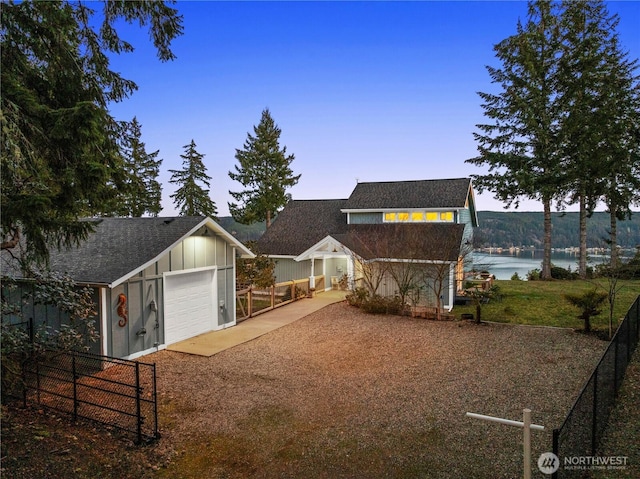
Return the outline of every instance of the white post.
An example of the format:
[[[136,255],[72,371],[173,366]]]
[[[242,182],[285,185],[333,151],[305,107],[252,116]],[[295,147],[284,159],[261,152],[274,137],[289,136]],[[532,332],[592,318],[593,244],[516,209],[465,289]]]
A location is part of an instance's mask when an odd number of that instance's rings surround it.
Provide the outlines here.
[[[315,289],[315,276],[314,265],[315,261],[313,256],[311,256],[311,269],[309,281],[309,285],[310,289]]]
[[[531,410],[526,407],[523,411],[523,421],[524,437],[523,441],[524,453],[524,479],[531,479],[531,438],[530,434],[531,420]]]
[[[519,427],[524,428],[524,438],[523,442],[524,456],[524,479],[531,479],[531,453],[530,432],[532,429],[537,430],[544,430],[544,426],[533,424],[531,424],[531,409],[523,409],[523,422],[514,421],[495,417],[472,413],[467,412],[466,416],[474,418]]]

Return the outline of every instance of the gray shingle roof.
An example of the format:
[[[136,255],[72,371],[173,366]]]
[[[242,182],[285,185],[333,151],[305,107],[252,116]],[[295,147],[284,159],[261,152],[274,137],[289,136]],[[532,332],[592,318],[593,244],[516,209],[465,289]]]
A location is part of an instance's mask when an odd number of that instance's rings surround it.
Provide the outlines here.
[[[467,199],[471,182],[469,178],[460,178],[456,179],[445,179],[387,182],[358,183],[343,208],[344,210],[371,209],[424,208],[463,208]]]
[[[79,284],[111,284],[153,260],[179,241],[207,218],[202,216],[187,217],[123,218],[103,218],[87,220],[96,222],[95,230],[80,247],[68,249],[50,251],[50,268],[54,271],[67,274]]]
[[[465,228],[463,224],[440,223],[404,224],[397,223],[393,224],[382,224],[350,225],[346,233],[331,236],[365,260],[380,258],[405,259],[435,261],[456,261],[459,256]]]
[[[335,199],[331,200],[291,200],[278,215],[276,219],[258,241],[258,248],[261,253],[269,255],[298,255],[330,234],[339,234],[347,231],[347,222],[346,215],[340,211],[347,200],[343,199]]]

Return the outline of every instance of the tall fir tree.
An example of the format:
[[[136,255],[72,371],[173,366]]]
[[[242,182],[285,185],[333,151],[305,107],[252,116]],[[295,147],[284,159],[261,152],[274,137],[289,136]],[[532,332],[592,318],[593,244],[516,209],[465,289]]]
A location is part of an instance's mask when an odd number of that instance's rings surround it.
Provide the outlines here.
[[[623,141],[624,131],[633,131],[634,125],[628,121],[627,112],[634,96],[637,116],[637,94],[634,90],[631,72],[633,67],[619,50],[616,29],[618,18],[609,14],[604,3],[598,0],[587,0],[579,2],[565,0],[562,4],[561,24],[562,28],[562,54],[559,59],[559,72],[557,88],[562,114],[560,125],[564,182],[568,193],[568,203],[579,203],[580,218],[579,227],[579,275],[584,278],[587,273],[587,218],[591,216],[599,200],[610,195],[617,197],[617,185],[611,190],[612,182],[608,180],[613,175],[617,175],[616,182],[622,187],[624,173],[629,165],[623,158],[629,144]],[[637,132],[637,118],[634,126]],[[612,161],[615,155],[617,162]]]
[[[190,144],[184,146],[185,154],[180,156],[183,160],[183,170],[168,170],[172,175],[169,182],[179,186],[175,193],[169,196],[174,200],[175,205],[183,216],[207,216],[213,219],[217,219],[217,209],[215,204],[209,196],[210,181],[211,179],[206,172],[206,168],[203,162],[204,155],[198,152],[197,153],[195,141],[191,140]]]
[[[130,122],[126,123],[120,151],[125,163],[126,177],[121,188],[116,207],[116,215],[138,217],[146,214],[157,217],[162,208],[161,203],[162,187],[157,179],[162,159],[157,159],[160,150],[150,153],[146,152],[145,143],[141,141],[141,126],[136,117]]]
[[[239,192],[229,192],[237,203],[229,203],[229,208],[234,220],[244,224],[248,224],[265,221],[268,228],[278,211],[290,200],[290,195],[285,191],[297,183],[301,175],[294,175],[290,165],[294,159],[294,154],[287,155],[285,146],[280,150],[279,140],[281,131],[272,118],[269,110],[265,109],[262,113],[260,123],[254,127],[254,135],[248,134],[242,150],[236,149],[235,157],[240,164],[235,166],[235,172],[229,171],[230,178],[239,182],[246,189]]]
[[[118,2],[106,1],[88,6],[83,2],[63,1],[50,2],[3,2],[0,10],[2,29],[0,41],[2,95],[0,120],[3,138],[0,143],[1,179],[1,248],[14,248],[23,238],[33,261],[47,261],[49,246],[72,246],[85,238],[92,226],[80,217],[104,213],[104,205],[110,205],[122,177],[122,162],[118,152],[119,129],[108,108],[109,103],[123,101],[138,87],[110,68],[108,53],[129,53],[134,47],[118,36],[116,25],[122,19],[148,26],[160,60],[166,61],[175,57],[169,48],[171,40],[182,33],[181,16],[163,2]],[[102,5],[101,20],[96,22],[93,5]]]
[[[474,133],[480,155],[466,162],[489,169],[486,174],[474,175],[479,191],[490,190],[501,200],[517,207],[521,199],[535,199],[543,202],[544,214],[544,228],[542,278],[551,280],[551,209],[553,201],[558,199],[561,164],[557,127],[559,115],[556,90],[558,71],[557,59],[561,52],[557,10],[557,5],[548,1],[534,1],[529,3],[527,22],[523,25],[518,22],[516,34],[495,45],[496,58],[502,63],[501,68],[487,67],[492,82],[502,88],[499,93],[479,93],[487,123],[477,125],[479,132]]]

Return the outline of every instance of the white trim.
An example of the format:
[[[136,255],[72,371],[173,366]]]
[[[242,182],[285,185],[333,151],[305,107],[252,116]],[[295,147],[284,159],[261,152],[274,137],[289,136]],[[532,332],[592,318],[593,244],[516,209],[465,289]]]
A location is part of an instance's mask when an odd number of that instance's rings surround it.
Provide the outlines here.
[[[394,258],[374,258],[366,260],[360,260],[364,263],[377,262],[383,262],[406,263],[432,264],[454,264],[458,261],[431,260],[404,259]]]
[[[299,255],[293,258],[297,262],[309,259],[314,254],[328,256],[344,257],[346,255],[352,255],[352,252],[340,242],[330,235],[328,235],[309,248]],[[327,247],[339,250],[335,252],[331,251],[319,251],[323,247]]]
[[[101,319],[100,323],[101,331],[101,355],[108,355],[108,340],[111,336],[112,332],[109,330],[107,330],[109,324],[107,318],[108,313],[107,300],[107,289],[103,287],[98,288],[100,315]]]
[[[456,281],[455,274],[455,264],[451,263],[449,271],[449,304],[445,306],[448,307],[448,312],[452,311],[455,301],[455,285]]]
[[[399,212],[413,212],[418,211],[443,212],[455,210],[464,209],[464,206],[448,206],[444,207],[418,207],[404,208],[400,207],[382,208],[353,209],[341,209],[340,211],[348,215],[352,213],[376,213]]]
[[[252,258],[256,256],[240,242],[223,228],[210,218],[207,217],[159,254],[142,265],[129,272],[124,276],[116,280],[112,283],[108,285],[112,289],[125,282],[133,276],[147,268],[176,247],[180,243],[204,226],[211,228],[215,232],[225,238],[231,245],[239,248],[247,258],[248,257]]]
[[[206,270],[214,270],[218,268],[218,266],[208,266],[193,268],[185,269],[170,271],[163,272],[163,278],[166,276],[172,276],[182,274],[193,273]],[[163,282],[163,294],[165,286]]]
[[[225,325],[219,326],[217,319],[219,314],[218,291],[218,266],[206,266],[202,267],[164,272],[163,273],[163,282],[162,286],[163,290],[163,325],[164,341],[163,345],[167,346],[167,335],[166,330],[167,326],[166,307],[165,303],[167,296],[167,286],[166,277],[175,276],[213,270],[213,289],[212,293],[213,309],[215,316],[212,329],[203,332],[203,333],[217,330],[224,329]]]

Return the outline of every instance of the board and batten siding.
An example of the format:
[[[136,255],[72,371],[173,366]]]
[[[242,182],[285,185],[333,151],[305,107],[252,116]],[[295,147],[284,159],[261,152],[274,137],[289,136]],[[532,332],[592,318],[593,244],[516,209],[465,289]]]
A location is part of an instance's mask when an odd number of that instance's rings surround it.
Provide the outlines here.
[[[353,213],[349,213],[348,218],[349,224],[383,224],[383,212],[371,212],[355,213],[351,212]]]
[[[34,304],[33,299],[33,284],[28,282],[17,282],[14,286],[3,281],[2,288],[2,295],[7,304],[17,308],[17,314],[8,314],[3,317],[5,324],[14,325],[28,333],[29,323],[33,324],[34,334],[40,329],[46,328],[51,331],[60,330],[61,326],[70,322],[68,313],[62,311],[54,305]],[[102,335],[101,328],[98,288],[89,288],[91,292],[91,298],[95,305],[96,313],[94,324],[96,331]],[[86,343],[91,353],[100,354],[101,346],[99,342]]]
[[[234,248],[223,237],[212,234],[209,236],[192,236],[185,239],[143,271],[133,276],[123,283],[106,292],[108,326],[111,330],[107,343],[107,355],[123,358],[130,358],[153,349],[165,343],[164,330],[164,322],[163,273],[215,266],[217,270],[217,285],[218,301],[224,307],[216,307],[218,315],[218,329],[235,321],[235,297]],[[117,315],[118,297],[121,293],[127,297],[128,319],[124,326],[118,325],[121,318]],[[150,305],[155,301],[156,311]]]

